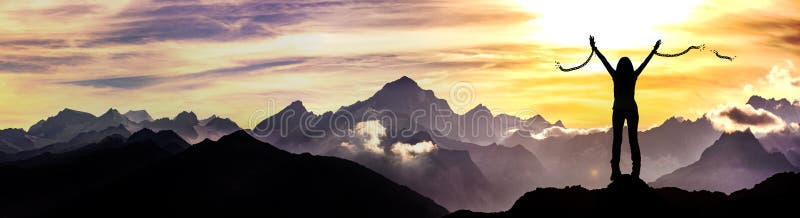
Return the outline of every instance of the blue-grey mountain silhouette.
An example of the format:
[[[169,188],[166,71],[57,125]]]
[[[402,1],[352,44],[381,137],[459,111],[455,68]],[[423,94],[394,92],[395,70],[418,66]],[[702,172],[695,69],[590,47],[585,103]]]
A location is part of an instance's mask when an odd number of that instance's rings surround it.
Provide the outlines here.
[[[800,104],[797,100],[792,102],[784,98],[780,99],[771,98],[767,99],[757,95],[753,95],[748,99],[747,104],[752,106],[757,109],[763,109],[772,113],[776,115],[788,123],[792,122],[796,123],[800,122]]]
[[[26,132],[23,129],[10,128],[6,129],[0,130],[0,152],[5,153],[14,153],[35,148],[34,142],[28,137]]]
[[[126,117],[130,120],[137,123],[141,123],[143,121],[151,121],[153,120],[149,113],[147,111],[143,110],[130,110],[122,115]]]
[[[719,191],[730,193],[741,189],[748,188],[776,173],[800,170],[789,163],[782,153],[768,153],[748,128],[748,130],[729,133],[725,133],[712,145],[704,151],[698,161],[659,178],[651,184],[655,187],[676,187],[688,190],[700,190]]]

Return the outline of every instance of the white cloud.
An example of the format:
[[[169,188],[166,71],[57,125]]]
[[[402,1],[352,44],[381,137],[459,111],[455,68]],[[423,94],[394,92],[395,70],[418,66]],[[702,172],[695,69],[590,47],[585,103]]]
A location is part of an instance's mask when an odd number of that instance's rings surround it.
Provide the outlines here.
[[[532,135],[533,138],[540,140],[551,137],[555,137],[568,136],[573,137],[579,135],[586,135],[596,133],[604,132],[608,130],[608,128],[599,128],[579,129],[567,128],[556,126],[545,128],[545,129],[538,133]]]
[[[781,118],[768,111],[761,109],[756,109],[749,105],[736,105],[731,104],[727,105],[722,105],[708,112],[706,115],[710,120],[714,128],[718,130],[727,132],[738,131],[749,129],[755,133],[768,133],[783,130],[787,125]]]
[[[429,141],[424,141],[414,144],[403,143],[399,142],[392,145],[391,152],[401,157],[402,161],[412,160],[418,156],[426,154],[437,149],[437,146],[433,142]]]
[[[382,140],[380,139],[386,136],[386,128],[376,120],[370,120],[357,123],[353,130],[349,132],[350,141],[342,143],[339,145],[351,151],[365,151],[377,154],[383,154],[384,150],[380,146]]]
[[[785,65],[777,65],[773,66],[769,72],[766,77],[770,85],[785,86],[800,86],[800,78],[796,78],[791,75],[795,70],[795,66],[791,60],[787,60]]]
[[[798,96],[796,94],[800,89],[800,76],[796,75],[796,67],[791,60],[786,60],[785,62],[779,63],[772,66],[769,71],[763,76],[754,81],[744,84],[741,91],[748,95],[755,95],[781,98],[794,99]]]

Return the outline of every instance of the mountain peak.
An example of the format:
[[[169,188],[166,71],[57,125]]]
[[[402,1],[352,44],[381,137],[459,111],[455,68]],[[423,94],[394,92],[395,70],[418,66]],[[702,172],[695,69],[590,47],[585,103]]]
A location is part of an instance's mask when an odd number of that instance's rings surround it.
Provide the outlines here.
[[[55,116],[71,116],[75,115],[80,116],[88,116],[95,117],[95,116],[89,113],[81,111],[71,109],[67,108],[64,108],[63,110],[56,114],[58,115]]]
[[[309,111],[307,109],[304,105],[302,101],[298,100],[291,102],[288,106],[280,112],[293,111],[297,114],[295,115],[300,115]]]
[[[152,118],[147,111],[143,110],[130,110],[122,115],[126,117],[130,120],[134,122],[139,123],[143,121],[150,121],[154,120]]]
[[[232,149],[242,151],[256,151],[263,152],[265,151],[270,152],[281,151],[281,150],[271,145],[272,144],[262,142],[256,139],[244,130],[238,130],[230,134],[222,137],[214,144],[224,144],[228,146],[226,149]]]
[[[183,111],[179,113],[175,118],[176,121],[180,120],[187,121],[194,123],[198,122],[197,115],[194,113],[190,111],[189,112],[185,111]]]
[[[137,141],[144,140],[150,138],[156,134],[155,132],[147,128],[144,128],[134,133],[129,136],[128,141]]]
[[[788,106],[792,105],[792,102],[785,98],[771,98],[767,99],[763,97],[757,95],[753,95],[748,99],[747,104],[748,104],[755,107],[756,108],[760,108],[767,107],[765,106],[769,105],[772,107]]]
[[[482,104],[478,104],[472,109],[465,113],[465,115],[468,114],[478,113],[480,112],[484,113],[488,113],[488,115],[492,116],[492,115],[491,111],[487,107]]]
[[[296,100],[292,102],[291,102],[289,106],[292,107],[300,107],[305,108],[305,107],[302,101],[300,100]]]
[[[110,116],[121,116],[121,115],[118,110],[117,110],[113,108],[109,108],[105,113],[101,115],[101,117]]]
[[[532,117],[526,120],[526,121],[531,122],[540,122],[549,123],[542,115],[538,114],[537,114]]]
[[[661,125],[662,126],[670,126],[677,125],[685,121],[686,121],[686,119],[682,117],[679,117],[673,116],[663,122]]]
[[[750,128],[745,129],[747,130],[741,131],[736,131],[723,133],[720,139],[727,138],[755,138],[755,137]]]
[[[247,133],[245,130],[238,130],[228,135],[226,135],[222,137],[218,140],[218,142],[222,142],[230,140],[235,141],[241,142],[242,141],[247,141],[260,142]]]
[[[706,149],[701,155],[700,160],[708,159],[710,161],[716,161],[724,159],[750,157],[760,157],[765,156],[768,154],[761,144],[749,128],[748,130],[742,131],[726,132],[721,135],[719,139]]]
[[[552,125],[564,128],[565,127],[562,121],[560,120],[558,120]]]
[[[406,76],[402,76],[402,77],[392,82],[389,83],[392,84],[400,84],[413,85],[417,85],[417,83],[412,79]]]
[[[228,118],[223,118],[216,117],[212,118],[209,119],[212,119],[207,122],[206,122],[204,126],[212,127],[217,129],[220,130],[236,130],[241,129],[237,124]]]
[[[760,96],[756,95],[753,95],[748,99],[747,104],[757,103],[759,102],[763,102],[768,100]]]
[[[412,91],[422,91],[422,88],[412,79],[406,76],[404,76],[394,81],[385,84],[382,90],[389,89],[398,89]]]

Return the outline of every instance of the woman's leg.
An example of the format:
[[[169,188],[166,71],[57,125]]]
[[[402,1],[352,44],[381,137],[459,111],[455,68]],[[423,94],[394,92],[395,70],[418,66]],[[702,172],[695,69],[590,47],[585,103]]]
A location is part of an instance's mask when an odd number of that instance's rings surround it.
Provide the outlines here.
[[[639,122],[638,108],[629,112],[626,117],[627,118],[628,130],[629,141],[631,153],[632,167],[632,171],[631,176],[639,177],[641,164],[640,149],[638,141],[638,120]]]
[[[612,114],[612,127],[613,131],[612,154],[612,158],[610,162],[612,170],[611,180],[614,180],[617,176],[621,175],[619,166],[620,158],[620,153],[622,141],[622,137],[623,125],[625,120],[625,116],[623,111],[619,110],[614,110]]]

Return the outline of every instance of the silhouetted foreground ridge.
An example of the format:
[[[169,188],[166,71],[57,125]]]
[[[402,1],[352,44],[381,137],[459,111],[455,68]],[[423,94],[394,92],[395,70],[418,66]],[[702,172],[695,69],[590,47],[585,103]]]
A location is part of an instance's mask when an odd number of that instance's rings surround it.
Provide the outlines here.
[[[566,187],[562,189],[554,188],[539,188],[525,194],[507,211],[492,213],[484,213],[460,210],[446,216],[448,218],[479,217],[539,217],[543,215],[576,216],[590,216],[607,215],[611,216],[624,215],[639,215],[648,216],[707,215],[715,216],[728,215],[785,213],[797,205],[800,194],[800,174],[794,173],[778,173],[750,189],[741,190],[728,195],[720,192],[698,191],[687,191],[676,188],[663,188],[653,189],[637,178],[625,175],[610,184],[606,188],[594,190],[588,190],[579,186]]]
[[[117,135],[78,151],[40,157],[29,160],[0,165],[0,195],[0,217],[440,217],[448,213],[445,208],[406,187],[397,184],[359,164],[339,158],[289,153],[257,140],[241,130],[214,141],[207,140],[187,148],[180,146],[185,144],[178,135],[170,131],[155,132],[143,130],[134,134],[127,140]]]

